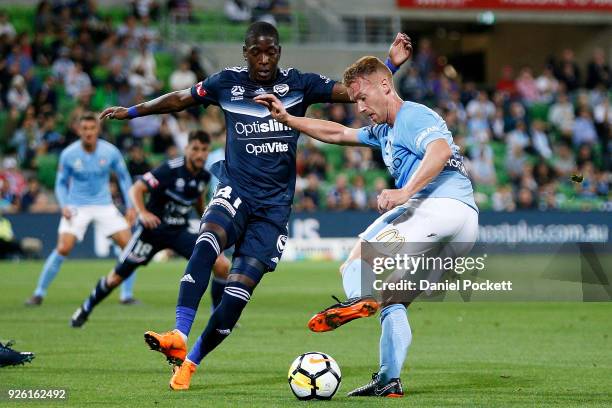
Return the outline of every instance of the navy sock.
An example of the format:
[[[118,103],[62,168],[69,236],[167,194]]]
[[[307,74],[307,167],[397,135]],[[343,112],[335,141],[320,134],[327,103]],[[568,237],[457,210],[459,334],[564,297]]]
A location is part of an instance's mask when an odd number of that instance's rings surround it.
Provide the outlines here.
[[[86,312],[90,313],[96,305],[104,299],[112,292],[113,288],[108,288],[106,284],[106,277],[99,278],[100,279],[88,298],[87,298],[83,304],[83,308]]]
[[[204,357],[218,346],[229,335],[236,324],[244,308],[250,299],[253,289],[242,283],[233,281],[227,283],[222,297],[222,301],[212,314],[207,326],[202,334],[195,343],[187,358],[195,364],[199,364]]]
[[[220,252],[220,248],[217,237],[211,232],[205,231],[199,236],[182,278],[181,277],[176,313],[177,319],[175,328],[188,336],[197,310],[201,299],[207,288],[210,278],[212,268],[217,257]],[[192,310],[194,313],[183,313],[188,309]],[[181,318],[179,322],[179,315]]]
[[[218,307],[221,301],[224,291],[226,284],[227,283],[225,279],[221,279],[219,278],[213,277],[211,285],[212,310],[213,311]]]

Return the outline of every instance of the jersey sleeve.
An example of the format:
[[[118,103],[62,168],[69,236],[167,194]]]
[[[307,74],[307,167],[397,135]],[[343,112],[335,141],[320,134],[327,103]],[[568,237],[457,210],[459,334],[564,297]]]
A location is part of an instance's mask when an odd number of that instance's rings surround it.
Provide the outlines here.
[[[194,99],[199,103],[205,106],[212,105],[218,105],[219,95],[220,82],[221,78],[221,73],[217,73],[210,76],[204,80],[197,83],[191,87],[191,94]]]
[[[336,81],[330,79],[323,75],[311,73],[300,74],[304,91],[304,102],[307,104],[321,103],[328,102],[332,102],[332,91]]]
[[[360,143],[366,145],[376,148],[381,149],[380,138],[381,134],[384,130],[384,125],[373,125],[360,128],[358,132],[358,138]]]
[[[401,143],[404,144],[421,159],[425,154],[428,144],[437,139],[443,139],[447,140],[448,130],[442,119],[428,113],[418,115],[414,115],[408,120],[402,120],[400,123],[400,132],[397,133],[403,136]]]
[[[139,179],[143,181],[147,187],[150,192],[157,189],[163,189],[169,186],[172,180],[172,171],[166,162],[158,167],[142,175]]]

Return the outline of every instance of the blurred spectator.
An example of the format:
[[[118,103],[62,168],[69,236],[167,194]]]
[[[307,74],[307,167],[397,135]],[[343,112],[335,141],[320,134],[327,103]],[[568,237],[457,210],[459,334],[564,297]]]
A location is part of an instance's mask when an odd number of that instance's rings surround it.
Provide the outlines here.
[[[497,82],[496,86],[496,90],[504,93],[508,96],[513,96],[516,92],[517,81],[515,81],[514,76],[514,72],[512,66],[507,65],[502,68],[501,79]]]
[[[347,199],[351,200],[351,194],[348,188],[348,180],[346,174],[339,174],[336,179],[335,184],[328,193],[327,198],[327,209],[338,210],[345,208]]]
[[[66,146],[64,138],[60,133],[56,131],[56,122],[54,114],[50,113],[43,114],[43,123],[40,131],[39,144],[39,149],[43,152],[54,153],[59,155],[62,149]]]
[[[558,94],[557,102],[552,105],[549,111],[548,119],[556,128],[560,130],[563,135],[570,137],[573,131],[575,114],[574,113],[574,108],[569,99],[566,93],[563,92]]]
[[[516,207],[511,186],[507,184],[500,187],[497,191],[493,193],[492,198],[492,206],[495,211],[515,211]]]
[[[192,5],[190,0],[169,0],[167,3],[167,8],[172,19],[177,22],[195,22],[194,18],[192,14]]]
[[[90,76],[87,73],[83,71],[82,66],[80,62],[76,62],[72,68],[68,72],[65,78],[65,85],[67,94],[74,98],[78,98],[89,95],[93,92]]]
[[[575,59],[574,51],[570,49],[563,49],[560,60],[556,68],[556,76],[560,82],[564,83],[567,91],[570,92],[576,90],[580,84],[580,71]]]
[[[198,79],[193,71],[190,70],[189,61],[185,60],[180,63],[179,68],[172,73],[169,79],[170,87],[173,91],[181,90],[192,87],[196,83]]]
[[[538,91],[540,95],[540,102],[548,104],[552,102],[559,89],[559,85],[558,80],[554,76],[553,68],[547,65],[543,70],[541,75],[536,79],[536,86]]]
[[[506,170],[508,174],[512,180],[517,180],[521,176],[524,165],[527,160],[527,158],[523,149],[520,145],[514,145],[514,148],[507,148],[506,160],[505,161]]]
[[[12,23],[9,21],[7,12],[3,10],[0,10],[0,37],[5,36],[8,41],[13,40],[16,36],[16,31]]]
[[[555,157],[553,161],[553,166],[556,172],[563,176],[567,176],[571,174],[574,170],[576,168],[576,164],[573,153],[569,146],[564,143],[559,143],[555,148]]]
[[[466,109],[469,118],[479,117],[487,120],[493,117],[495,113],[495,108],[494,104],[490,101],[488,96],[485,91],[479,91],[477,98],[473,99],[467,104]]]
[[[159,5],[156,1],[152,0],[131,0],[133,15],[139,19],[150,18],[157,19],[159,12]]]
[[[320,207],[320,182],[318,178],[315,174],[312,173],[307,176],[307,185],[303,190],[301,196],[301,200],[299,197],[297,203],[301,210],[308,211],[314,211]]]
[[[602,84],[605,87],[610,87],[612,84],[612,77],[609,65],[605,62],[605,54],[602,48],[595,48],[592,59],[588,64],[586,86],[589,89],[594,89],[598,84]]]
[[[30,177],[28,180],[28,186],[27,190],[23,195],[21,199],[21,205],[20,209],[22,212],[41,213],[47,213],[59,211],[59,208],[51,199],[48,193],[43,191],[38,180],[34,177]]]
[[[360,174],[358,174],[353,177],[351,197],[353,202],[356,209],[363,210],[368,207],[368,195],[366,189],[366,185],[364,177]]]
[[[573,135],[572,140],[575,147],[577,147],[585,143],[589,144],[593,144],[597,142],[597,133],[589,110],[585,108],[581,108],[578,112],[578,116],[574,122],[573,131]]]
[[[144,174],[151,170],[151,167],[146,158],[144,151],[142,147],[139,143],[135,143],[130,147],[129,152],[129,157],[127,161],[127,167],[130,174],[135,181],[136,177]]]
[[[540,99],[540,96],[536,82],[533,77],[531,69],[525,66],[521,71],[517,80],[516,81],[516,88],[524,103],[528,105],[532,104],[536,102]]]
[[[518,192],[518,199],[517,208],[521,210],[530,210],[536,208],[536,203],[534,193],[530,190],[526,188],[520,188]]]
[[[8,180],[2,175],[0,175],[0,213],[14,213],[18,211],[19,205],[19,200],[18,195],[11,191],[10,185]]]
[[[201,80],[205,79],[208,75],[207,73],[201,64],[200,57],[198,50],[194,46],[191,50],[189,55],[187,59],[188,59],[190,65],[190,69],[196,76],[197,80]]]
[[[10,88],[7,94],[8,107],[11,109],[15,109],[21,112],[25,111],[31,102],[31,98],[28,92],[24,78],[20,75],[15,75],[12,80]]]
[[[224,6],[224,11],[225,15],[231,22],[238,23],[246,22],[250,21],[252,16],[251,9],[249,5],[246,0],[226,0]]]
[[[506,142],[508,147],[507,148],[511,150],[516,149],[514,148],[524,149],[530,146],[530,140],[526,127],[525,122],[519,120],[516,124],[515,130],[510,131],[507,135]]]
[[[39,130],[34,115],[25,115],[19,128],[15,132],[11,141],[11,145],[16,149],[18,160],[22,167],[29,167],[31,161],[34,156],[35,150],[37,146]]]
[[[470,174],[474,182],[478,185],[485,185],[492,186],[496,184],[497,180],[495,169],[493,163],[493,153],[490,146],[485,145],[479,147],[476,151],[475,157],[473,157],[470,164],[471,170]]]
[[[543,121],[539,120],[534,120],[532,124],[531,133],[532,143],[533,147],[538,154],[543,158],[548,160],[552,158],[553,153],[551,147],[549,139],[545,131],[545,125]]]

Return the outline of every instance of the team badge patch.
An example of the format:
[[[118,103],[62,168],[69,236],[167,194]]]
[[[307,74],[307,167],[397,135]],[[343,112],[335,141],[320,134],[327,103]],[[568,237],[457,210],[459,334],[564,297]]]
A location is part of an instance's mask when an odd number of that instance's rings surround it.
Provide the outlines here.
[[[207,95],[207,91],[203,88],[203,82],[201,82],[196,85],[196,92],[200,97],[204,97]]]
[[[277,240],[277,248],[278,252],[282,253],[284,251],[288,237],[285,235],[280,235]]]
[[[281,97],[285,96],[288,92],[289,90],[289,86],[286,84],[276,84],[278,85],[274,85],[273,90],[276,93]]]

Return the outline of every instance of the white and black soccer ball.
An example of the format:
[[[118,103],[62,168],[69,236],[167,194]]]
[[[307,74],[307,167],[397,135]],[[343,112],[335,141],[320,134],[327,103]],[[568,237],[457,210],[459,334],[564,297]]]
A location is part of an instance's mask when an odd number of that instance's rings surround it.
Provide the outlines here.
[[[308,400],[313,399],[328,400],[332,398],[339,388],[341,381],[341,372],[339,367],[335,360],[330,356],[324,353],[318,352],[308,352],[297,357],[290,366],[288,374],[288,379],[289,385],[294,395],[300,400]]]

